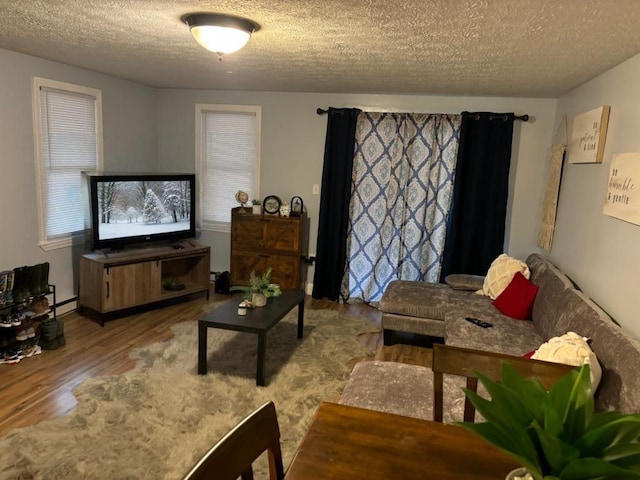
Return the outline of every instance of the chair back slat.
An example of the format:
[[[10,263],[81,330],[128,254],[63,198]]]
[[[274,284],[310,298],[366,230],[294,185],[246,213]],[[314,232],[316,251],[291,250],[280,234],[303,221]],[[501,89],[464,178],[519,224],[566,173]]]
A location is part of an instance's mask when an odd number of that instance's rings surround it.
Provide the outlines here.
[[[444,394],[443,389],[443,376],[442,372],[437,372],[433,369],[433,379],[434,401],[434,407],[433,411],[434,417],[434,421],[442,423],[443,421],[443,398]]]
[[[434,383],[434,421],[442,422],[444,406],[443,394],[444,388],[443,374],[448,374],[466,377],[467,381],[467,388],[477,393],[478,382],[476,372],[480,372],[493,381],[499,381],[502,377],[502,362],[507,362],[526,378],[536,378],[548,389],[563,376],[575,367],[568,365],[536,360],[493,352],[475,350],[438,344],[433,345],[433,362],[432,366]],[[475,417],[475,409],[469,400],[465,397],[464,421],[473,422]]]
[[[475,409],[472,403],[465,397],[464,415],[463,419],[467,422],[474,422],[475,416]],[[466,377],[466,388],[476,393],[477,393],[478,381],[477,377]]]
[[[274,402],[269,401],[248,416],[211,448],[186,476],[183,480],[235,480],[240,477],[244,480],[253,480],[253,471],[251,465],[264,451],[268,451],[269,460],[270,480],[281,480],[285,477],[280,444],[280,434]]]

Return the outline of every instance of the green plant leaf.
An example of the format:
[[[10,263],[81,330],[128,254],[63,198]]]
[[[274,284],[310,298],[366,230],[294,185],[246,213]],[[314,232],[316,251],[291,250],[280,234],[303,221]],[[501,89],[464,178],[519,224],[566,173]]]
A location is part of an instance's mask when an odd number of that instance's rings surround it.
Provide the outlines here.
[[[593,415],[588,427],[589,431],[612,422],[624,416],[621,412],[617,411],[606,411],[602,412],[597,412]]]
[[[525,466],[533,471],[542,471],[537,448],[526,429],[521,425],[521,421],[514,417],[514,413],[503,405],[495,401],[490,401],[467,389],[463,389],[465,393],[478,412],[484,417],[492,428],[479,427],[486,424],[471,424],[461,423],[461,425],[481,435],[485,432],[491,434],[491,438],[483,437],[487,440],[508,453],[519,456],[518,460]],[[487,390],[508,390],[508,388],[491,380],[480,373],[479,378]],[[527,459],[526,466],[522,459]]]
[[[519,425],[522,429],[521,421],[514,416],[513,410],[510,410],[510,405],[506,403],[501,405],[494,401],[490,401],[482,397],[476,393],[467,389],[462,389],[465,393],[478,412],[488,421],[505,432],[512,430],[514,425]],[[498,389],[503,387],[499,385],[489,386],[492,390],[494,386]]]
[[[585,364],[581,366],[578,370],[573,370],[559,380],[549,391],[549,395],[555,407],[559,412],[563,412],[562,418],[564,426],[564,433],[563,437],[565,440],[578,438],[582,436],[591,420],[594,409],[594,404],[590,381],[589,366]]]
[[[601,459],[590,457],[579,459],[569,463],[558,476],[563,480],[588,480],[611,479],[636,479],[640,478],[640,473],[616,466]]]
[[[553,434],[547,431],[536,422],[532,426],[537,435],[542,452],[542,456],[548,465],[549,469],[549,473],[560,472],[570,462],[580,458],[580,451],[571,445],[564,442]]]
[[[479,436],[516,460],[521,465],[527,469],[536,480],[542,479],[543,473],[538,460],[538,454],[533,444],[528,442],[528,438],[514,441],[514,438],[510,434],[506,433],[492,424],[488,423],[480,423],[476,424],[468,422],[456,422],[454,423]],[[520,432],[520,434],[526,436],[525,432]],[[529,443],[530,448],[525,447]]]
[[[557,410],[547,395],[546,394],[543,400],[539,400],[542,412],[542,421],[538,420],[543,426],[545,431],[550,434],[556,436],[561,436],[564,428],[562,417],[562,413]]]
[[[536,379],[531,379],[523,378],[514,368],[503,368],[502,372],[503,378],[503,384],[508,386],[521,398],[526,399],[527,404],[530,411],[537,420],[542,423],[544,416],[544,404],[550,403],[547,397],[547,392],[541,382]]]
[[[595,428],[591,428],[579,439],[575,442],[575,446],[584,452],[584,456],[600,456],[606,449],[619,443],[623,443],[636,442],[640,441],[640,414],[631,415],[619,416],[605,424],[600,424]],[[606,418],[611,418],[615,415],[607,415]]]
[[[230,287],[230,291],[236,291],[249,292],[251,291],[251,287],[247,286],[237,285],[236,286],[232,286]]]
[[[510,381],[514,374],[520,376],[510,364],[503,363],[502,371],[504,380],[502,383],[494,382],[480,372],[475,372],[479,380],[484,386],[491,397],[493,403],[501,405],[496,412],[504,423],[516,423],[523,427],[529,426],[535,417],[526,398],[521,397],[516,390],[512,390]],[[497,421],[492,418],[492,422]]]
[[[608,448],[603,452],[602,459],[623,468],[627,468],[636,471],[640,471],[640,444],[634,442],[632,443],[618,444]]]

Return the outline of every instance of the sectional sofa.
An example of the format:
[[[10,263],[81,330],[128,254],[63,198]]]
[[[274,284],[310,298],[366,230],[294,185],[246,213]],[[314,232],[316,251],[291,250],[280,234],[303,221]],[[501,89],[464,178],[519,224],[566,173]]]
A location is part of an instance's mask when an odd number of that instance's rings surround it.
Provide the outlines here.
[[[539,288],[532,307],[531,320],[515,320],[498,311],[489,297],[475,293],[476,284],[454,288],[446,284],[399,281],[389,287],[380,305],[383,315],[382,324],[387,341],[391,330],[399,330],[426,335],[441,337],[447,345],[498,352],[513,355],[524,355],[537,349],[543,342],[571,331],[586,337],[602,369],[602,377],[595,394],[596,409],[601,410],[619,410],[626,413],[640,412],[640,342],[628,334],[551,262],[539,254],[530,254],[526,261],[530,274],[530,281]],[[343,403],[431,420],[432,374],[429,368],[390,362],[360,362],[354,369],[342,395]],[[459,405],[463,398],[456,380],[445,380],[445,396],[449,396],[452,404]],[[492,327],[485,329],[464,319],[474,317],[491,323]]]

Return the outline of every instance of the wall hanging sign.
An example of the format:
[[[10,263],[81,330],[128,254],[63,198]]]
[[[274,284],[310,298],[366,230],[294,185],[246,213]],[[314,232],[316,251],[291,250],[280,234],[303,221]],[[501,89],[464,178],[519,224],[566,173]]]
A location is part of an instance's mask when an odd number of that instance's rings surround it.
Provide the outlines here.
[[[572,133],[569,148],[569,163],[602,163],[610,110],[610,106],[602,106],[593,110],[581,114],[574,117]]]
[[[638,225],[640,225],[640,153],[625,153],[621,154],[614,154],[612,158],[603,213],[610,216]]]

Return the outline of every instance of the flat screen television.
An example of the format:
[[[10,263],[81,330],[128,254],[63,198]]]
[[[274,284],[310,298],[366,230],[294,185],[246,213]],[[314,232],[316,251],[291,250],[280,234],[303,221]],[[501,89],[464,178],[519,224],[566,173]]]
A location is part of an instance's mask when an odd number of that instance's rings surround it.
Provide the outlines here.
[[[94,250],[105,249],[121,249],[128,245],[165,241],[170,243],[182,239],[195,237],[195,174],[145,173],[141,174],[127,173],[87,173],[90,210],[92,246]]]

